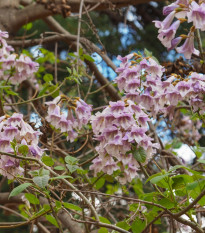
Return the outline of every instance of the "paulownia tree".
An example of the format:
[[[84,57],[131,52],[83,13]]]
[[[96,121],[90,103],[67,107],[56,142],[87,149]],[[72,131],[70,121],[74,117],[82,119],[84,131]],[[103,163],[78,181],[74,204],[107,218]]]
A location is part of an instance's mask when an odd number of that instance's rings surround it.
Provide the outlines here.
[[[0,1],[0,67],[0,169],[1,179],[0,208],[5,212],[18,217],[22,221],[1,221],[0,226],[3,230],[29,226],[30,232],[68,232],[73,233],[140,232],[204,232],[204,218],[205,190],[203,148],[199,144],[203,134],[204,120],[204,100],[205,86],[203,42],[200,33],[204,31],[205,9],[204,1],[179,0],[163,8],[165,19],[153,21],[158,31],[158,38],[169,51],[174,49],[185,57],[171,64],[165,64],[166,68],[146,49],[117,57],[120,63],[118,68],[105,52],[90,15],[91,11],[111,10],[141,2],[120,0],[104,1],[42,1],[24,1]],[[52,28],[52,33],[46,32],[39,38],[31,39],[27,33],[30,22],[41,18]],[[59,14],[69,18],[71,12],[78,12],[77,35],[69,33],[52,15]],[[95,59],[90,55],[95,52],[110,67],[116,72],[117,77],[111,81],[103,76]],[[98,41],[96,44],[81,35],[81,22],[83,14],[87,15],[90,26]],[[195,162],[188,164],[177,153],[175,149],[187,145],[195,154]],[[63,42],[70,47],[65,56],[58,54],[58,43]],[[19,38],[15,36],[18,31],[25,23],[24,34]],[[44,48],[50,42],[54,43],[54,51]],[[29,50],[22,49],[33,47]]]

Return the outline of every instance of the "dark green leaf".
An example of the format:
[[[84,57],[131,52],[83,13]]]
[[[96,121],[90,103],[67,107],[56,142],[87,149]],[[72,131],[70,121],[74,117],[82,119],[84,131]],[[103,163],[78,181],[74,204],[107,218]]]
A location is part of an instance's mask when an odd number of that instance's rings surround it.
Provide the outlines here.
[[[136,148],[133,152],[133,155],[136,160],[141,163],[144,163],[146,160],[146,156],[147,156],[145,151],[143,147],[138,147],[140,148]]]

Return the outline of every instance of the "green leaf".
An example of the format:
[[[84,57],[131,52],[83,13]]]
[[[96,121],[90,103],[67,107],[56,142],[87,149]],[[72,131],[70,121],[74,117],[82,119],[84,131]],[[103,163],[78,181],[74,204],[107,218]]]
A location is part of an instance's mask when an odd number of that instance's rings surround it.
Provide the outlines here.
[[[46,219],[52,224],[58,228],[59,228],[58,224],[56,220],[53,216],[49,215],[46,215]]]
[[[76,164],[78,160],[77,158],[76,160],[76,158],[69,155],[65,157],[65,162],[68,164]]]
[[[54,165],[54,162],[52,158],[48,156],[43,156],[42,159],[41,159],[44,164],[50,167]]]
[[[67,70],[70,75],[72,72],[72,70],[70,68],[66,67]]]
[[[190,183],[186,185],[186,189],[188,190],[192,190],[196,188],[199,183],[200,182],[196,181],[191,183]]]
[[[72,165],[66,164],[66,166],[70,172],[71,173],[75,172],[79,167],[76,165]]]
[[[175,204],[168,199],[166,198],[162,198],[164,199],[161,199],[158,203],[163,206],[167,208],[167,209],[171,209],[171,208],[175,207]]]
[[[121,221],[123,222],[119,222],[115,225],[123,229],[128,231],[131,227],[126,221]]]
[[[24,25],[23,28],[28,31],[32,28],[33,25],[32,22],[28,22],[30,23]]]
[[[27,155],[29,151],[29,147],[26,145],[20,145],[18,149],[18,152],[25,156],[26,155]]]
[[[182,165],[177,165],[173,167],[170,167],[172,168],[168,171],[171,172],[181,168],[185,168],[186,170],[186,167]]]
[[[43,86],[43,88],[39,93],[37,97],[43,96],[48,89],[50,85],[47,83]]]
[[[50,180],[64,179],[68,178],[73,179],[73,177],[66,175],[61,175],[63,176],[59,176],[50,178]]]
[[[79,55],[81,56],[83,53],[83,49],[81,48],[79,48]]]
[[[18,96],[19,94],[11,90],[5,89],[5,90],[8,95]]]
[[[51,95],[53,98],[56,98],[57,96],[59,96],[59,89],[58,90],[56,90],[58,88],[58,84],[56,84],[55,86],[49,86],[49,88],[48,89],[50,93],[54,91],[55,91],[53,94]],[[55,90],[56,90],[56,91]]]
[[[201,159],[196,160],[200,163],[201,163],[205,164],[205,160]]]
[[[90,56],[86,54],[84,54],[83,57],[87,60],[91,62],[95,62],[95,60]]]
[[[34,195],[30,193],[26,193],[25,196],[28,201],[32,204],[40,204],[39,199]]]
[[[50,172],[47,170],[43,168],[40,168],[39,171],[39,176],[48,175],[49,177]]]
[[[44,210],[47,211],[51,209],[50,205],[48,204],[44,204],[43,207]]]
[[[60,170],[58,171],[62,170],[65,170],[65,167],[61,166],[57,166],[53,168],[55,169],[53,170]]]
[[[62,203],[61,202],[56,200],[55,204],[58,209],[60,209],[62,207]]]
[[[70,203],[64,202],[63,204],[65,208],[74,210],[78,211],[82,211],[82,209],[80,207]]]
[[[141,233],[145,227],[146,225],[145,221],[140,221],[142,220],[138,219],[134,221],[131,226],[133,233]]]
[[[49,179],[49,175],[45,175],[41,176],[37,176],[33,178],[33,182],[38,186],[41,188],[45,188],[48,183]]]
[[[33,184],[30,183],[26,183],[22,184],[18,186],[12,190],[9,196],[9,198],[13,196],[15,196],[19,194],[27,188]]]
[[[53,80],[53,75],[51,74],[47,74],[49,73],[45,74],[43,77],[43,79],[45,82],[49,82]]]
[[[168,172],[167,174],[166,174],[152,178],[150,181],[151,183],[156,184],[157,183],[166,177],[170,175]]]
[[[105,228],[103,227],[99,229],[98,232],[99,233],[109,233],[109,231]]]
[[[105,182],[105,178],[102,178],[98,180],[95,184],[96,189],[98,190],[103,187],[103,186]]]
[[[133,155],[135,159],[139,162],[144,163],[146,160],[146,156],[147,156],[145,151],[143,147],[138,147],[140,148],[136,148],[133,152]]]
[[[68,53],[68,55],[73,57],[77,57],[78,56],[73,53]]]
[[[145,48],[144,49],[144,53],[147,57],[151,57],[152,56],[152,52],[151,52]]]
[[[100,222],[108,224],[112,224],[111,223],[107,218],[100,216],[99,215]]]
[[[176,190],[181,189],[185,187],[185,182],[183,178],[184,177],[173,177],[172,179],[173,181],[172,188]]]

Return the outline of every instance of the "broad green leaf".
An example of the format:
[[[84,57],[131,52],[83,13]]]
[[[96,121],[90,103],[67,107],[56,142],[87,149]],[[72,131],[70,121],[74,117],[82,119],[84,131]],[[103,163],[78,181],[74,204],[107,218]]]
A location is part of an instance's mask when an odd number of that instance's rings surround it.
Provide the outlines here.
[[[100,222],[104,223],[111,224],[111,223],[107,218],[100,216],[99,215]]]
[[[155,177],[161,176],[162,175],[161,171],[160,173],[157,173],[151,176],[146,180],[145,184]]]
[[[78,211],[82,211],[82,209],[78,206],[75,205],[71,203],[64,202],[63,204],[65,207],[66,208]]]
[[[33,184],[30,183],[26,183],[22,184],[18,186],[12,190],[9,196],[9,198],[13,196],[15,196],[19,194],[27,188]]]
[[[41,159],[44,164],[50,167],[54,165],[54,162],[52,158],[48,156],[43,156],[42,159]]]
[[[58,228],[59,228],[58,224],[56,220],[53,216],[49,215],[46,215],[46,219],[52,224]]]
[[[158,176],[155,177],[150,180],[151,183],[155,184],[160,181],[171,174],[167,173],[166,174]]]
[[[38,186],[41,188],[45,188],[47,186],[49,179],[49,175],[45,175],[41,176],[37,176],[33,178],[33,182]]]
[[[53,75],[52,74],[48,74],[48,73],[44,75],[43,78],[45,82],[49,82],[53,80]]]
[[[109,233],[109,231],[105,228],[103,227],[99,229],[98,232],[99,233]]]
[[[34,195],[30,193],[25,193],[25,196],[28,201],[32,204],[40,204],[39,199]]]
[[[43,207],[44,210],[47,211],[51,209],[50,205],[48,204],[44,204]]]
[[[40,169],[39,170],[39,175],[41,176],[45,175],[49,175],[51,173],[49,171],[43,168],[42,168]]]
[[[25,156],[26,155],[28,154],[29,150],[28,146],[26,145],[20,145],[18,148],[18,152]]]
[[[146,160],[146,156],[147,156],[145,151],[143,147],[138,147],[140,148],[136,148],[133,152],[133,155],[136,160],[141,163],[144,163]]]
[[[70,172],[71,173],[75,172],[79,167],[76,165],[74,165],[66,164],[66,166]]]
[[[76,160],[76,158],[69,155],[65,157],[65,162],[68,164],[76,164],[78,160],[77,158]]]
[[[173,182],[172,187],[172,188],[176,190],[181,189],[185,187],[185,182],[183,178],[181,177],[172,177]]]
[[[123,222],[119,222],[115,225],[123,229],[128,231],[131,227],[126,221],[121,221]]]
[[[146,222],[144,221],[140,221],[142,220],[138,219],[136,220],[132,223],[131,228],[133,233],[141,233],[145,227],[146,226]]]
[[[168,199],[166,198],[161,199],[158,203],[159,204],[167,208],[167,209],[171,209],[171,208],[175,207],[175,204]]]
[[[186,187],[187,190],[192,190],[196,188],[197,186],[198,184],[199,186],[199,182],[198,181],[194,181],[194,182],[187,184]]]
[[[103,187],[103,186],[105,183],[105,178],[102,178],[98,180],[95,184],[96,189],[98,190]]]

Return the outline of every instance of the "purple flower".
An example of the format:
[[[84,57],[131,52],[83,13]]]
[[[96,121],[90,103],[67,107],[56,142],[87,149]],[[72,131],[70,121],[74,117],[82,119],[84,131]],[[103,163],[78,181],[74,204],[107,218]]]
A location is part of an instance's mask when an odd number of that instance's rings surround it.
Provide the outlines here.
[[[175,39],[171,40],[171,45],[168,49],[168,51],[172,50],[172,49],[176,48],[177,45],[182,41],[182,37],[176,37],[178,38],[173,38]]]
[[[164,7],[163,10],[163,15],[167,15],[174,11],[178,6],[176,3],[177,2],[173,3],[169,5]]]
[[[178,20],[176,21],[167,29],[161,30],[158,36],[158,38],[165,47],[170,48],[173,46],[172,41],[174,39],[176,32],[176,31],[178,28],[180,24],[180,21]]]
[[[195,27],[195,28],[200,29],[203,31],[205,30],[205,23],[204,25],[205,19],[205,4],[204,2],[201,4],[200,5],[198,4],[194,1],[192,1],[190,6],[190,10],[187,14],[189,24],[191,21]]]
[[[180,53],[184,54],[184,55],[186,59],[190,59],[192,54],[194,53],[195,55],[199,55],[199,51],[194,48],[194,32],[192,31],[190,31],[188,35],[188,37],[185,41],[183,45],[181,47],[177,47],[176,49],[178,53]]]
[[[159,33],[163,30],[165,30],[169,28],[175,16],[175,11],[173,11],[164,19],[165,20],[161,22],[159,21],[152,21],[155,23],[155,27],[159,28]]]

